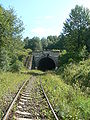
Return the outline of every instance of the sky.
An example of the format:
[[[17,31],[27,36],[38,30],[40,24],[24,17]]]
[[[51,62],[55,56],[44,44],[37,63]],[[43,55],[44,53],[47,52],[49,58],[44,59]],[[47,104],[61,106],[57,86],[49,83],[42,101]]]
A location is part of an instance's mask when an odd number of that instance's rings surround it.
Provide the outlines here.
[[[50,35],[57,35],[57,37],[61,33],[63,28],[63,24],[68,17],[69,17],[69,13],[71,12],[71,9],[75,8],[75,6],[76,4],[81,5],[90,9],[90,0],[0,0],[0,4],[6,9],[9,9],[9,7],[14,8],[17,16],[19,18],[23,21],[25,29],[23,33],[23,38],[27,37],[31,38],[35,36],[42,38],[42,37],[46,37]]]

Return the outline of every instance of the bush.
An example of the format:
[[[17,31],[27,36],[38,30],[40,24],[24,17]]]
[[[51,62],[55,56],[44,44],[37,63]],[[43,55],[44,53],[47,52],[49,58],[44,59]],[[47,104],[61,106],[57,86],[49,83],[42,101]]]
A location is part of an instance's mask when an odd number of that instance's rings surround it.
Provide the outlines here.
[[[90,59],[83,61],[78,62],[80,63],[74,64],[76,63],[66,65],[62,67],[60,67],[57,73],[58,74],[60,74],[66,83],[71,84],[72,85],[77,83],[78,82],[81,88],[82,86],[83,88],[86,87],[90,87]]]
[[[77,51],[68,52],[65,50],[63,50],[60,54],[59,60],[60,66],[63,66],[64,64],[73,63],[77,63],[78,61],[78,63],[83,60],[85,60],[89,58],[89,53],[86,48],[86,46],[84,46],[81,50]]]
[[[11,69],[12,72],[19,72],[23,66],[22,62],[21,62],[18,60],[16,60],[15,63],[12,64]]]
[[[59,65],[62,66],[71,62],[77,61],[74,59],[74,53],[69,53],[65,51],[67,50],[63,50],[60,55],[59,58]]]
[[[74,85],[74,87],[71,86],[64,83],[63,79],[59,78],[61,77],[54,74],[47,74],[42,76],[42,83],[45,91],[55,111],[58,116],[59,119],[68,120],[89,120],[90,116],[90,98],[85,95],[86,94],[82,92],[79,87],[78,84]]]

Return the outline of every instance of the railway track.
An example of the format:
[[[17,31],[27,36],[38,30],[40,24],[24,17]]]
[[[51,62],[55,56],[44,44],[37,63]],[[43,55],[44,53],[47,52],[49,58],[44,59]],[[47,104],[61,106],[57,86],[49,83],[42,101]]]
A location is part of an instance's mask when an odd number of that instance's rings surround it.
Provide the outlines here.
[[[52,107],[45,92],[41,83],[42,82],[35,79],[37,78],[33,77],[31,79],[25,82],[18,92],[16,96],[10,106],[2,120],[59,120]]]

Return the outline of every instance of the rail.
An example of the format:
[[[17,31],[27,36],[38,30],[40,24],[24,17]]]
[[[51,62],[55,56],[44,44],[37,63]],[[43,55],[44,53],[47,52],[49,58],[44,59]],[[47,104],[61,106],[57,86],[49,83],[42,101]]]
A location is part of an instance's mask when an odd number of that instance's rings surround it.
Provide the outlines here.
[[[2,120],[7,120],[9,116],[9,114],[11,110],[13,107],[13,106],[15,103],[20,94],[20,93],[28,81],[27,79],[23,84],[20,89],[16,95],[14,99],[9,107],[9,108],[4,116]]]
[[[6,113],[2,119],[3,120],[8,120],[10,113],[13,108],[13,107],[19,96],[22,90],[26,85],[29,80],[26,80],[23,84],[18,92],[15,97],[8,109]],[[40,82],[41,89],[46,100],[48,104],[48,105],[52,112],[55,119],[58,120],[62,120],[58,118],[49,100],[46,94],[42,85],[41,79]]]
[[[44,95],[46,99],[51,110],[56,120],[59,120],[51,104],[49,101],[49,100],[46,94],[42,85],[41,81],[40,79],[40,84]]]

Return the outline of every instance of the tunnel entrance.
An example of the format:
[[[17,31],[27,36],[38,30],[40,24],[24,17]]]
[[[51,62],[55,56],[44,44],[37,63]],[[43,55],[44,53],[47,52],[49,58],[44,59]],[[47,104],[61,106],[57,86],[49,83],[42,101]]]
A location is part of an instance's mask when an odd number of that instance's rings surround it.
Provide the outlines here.
[[[47,57],[43,58],[39,61],[38,69],[44,71],[51,70],[55,69],[55,63],[51,58]]]

